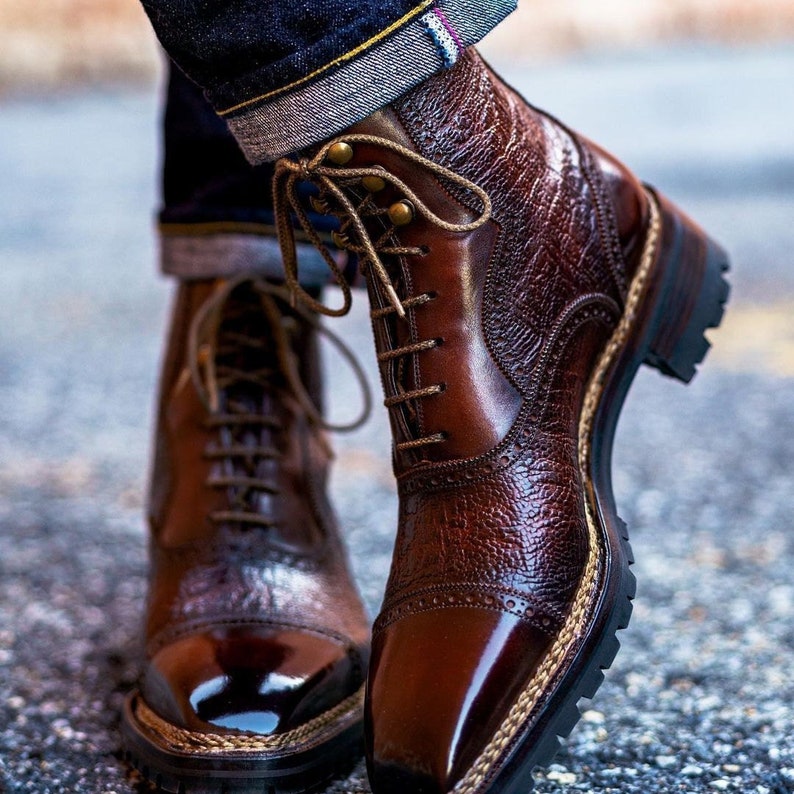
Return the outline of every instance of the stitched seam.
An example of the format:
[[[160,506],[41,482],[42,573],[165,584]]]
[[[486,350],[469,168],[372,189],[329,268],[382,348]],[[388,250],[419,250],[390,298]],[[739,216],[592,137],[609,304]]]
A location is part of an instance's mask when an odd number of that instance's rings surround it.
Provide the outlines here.
[[[233,619],[214,618],[210,616],[198,619],[184,626],[165,628],[159,631],[152,639],[147,642],[147,653],[152,656],[166,645],[205,630],[221,627],[251,626],[272,627],[287,629],[292,629],[317,635],[333,641],[344,647],[353,645],[352,640],[339,632],[324,628],[319,628],[296,622],[261,619],[253,615],[249,617],[244,617]]]
[[[364,52],[409,22],[437,0],[424,0],[420,4],[405,15],[368,40],[303,77],[291,83],[235,105],[226,109],[218,111],[218,115],[225,116],[256,103],[266,100],[304,84],[332,68],[345,62]]]
[[[628,290],[625,261],[619,239],[614,208],[609,200],[604,198],[607,191],[600,168],[594,163],[591,151],[575,136],[575,142],[582,156],[583,174],[591,189],[601,236],[607,245],[609,265],[620,299],[625,302]]]
[[[621,311],[613,299],[600,292],[583,296],[568,304],[558,316],[551,333],[539,353],[537,363],[531,374],[532,386],[523,401],[523,405],[513,426],[505,438],[497,447],[478,457],[469,459],[463,463],[456,461],[434,464],[432,468],[426,467],[419,471],[410,470],[397,478],[405,493],[413,493],[420,489],[434,492],[482,482],[512,465],[514,461],[513,449],[530,417],[537,412],[530,407],[540,401],[545,406],[549,384],[544,372],[559,353],[553,347],[566,345],[574,333],[585,323],[600,319],[609,323],[609,318],[596,313],[592,316],[577,317],[577,312],[593,306],[611,310],[618,317]],[[486,469],[476,476],[428,487],[428,479],[436,476],[440,478],[455,472],[481,468]],[[495,461],[507,454],[511,463],[501,464]],[[546,393],[541,399],[540,388],[546,389]],[[531,437],[526,442],[531,444],[536,427]]]
[[[582,624],[591,611],[598,594],[597,581],[602,553],[599,542],[601,534],[596,517],[598,507],[593,502],[595,494],[589,474],[589,468],[593,422],[602,395],[606,373],[626,343],[636,320],[638,308],[645,293],[648,277],[655,260],[661,228],[659,209],[651,197],[652,217],[642,263],[632,283],[623,316],[603,352],[590,380],[583,405],[579,429],[579,459],[585,494],[584,504],[590,539],[590,555],[575,599],[565,625],[530,685],[518,697],[504,722],[474,764],[454,789],[454,794],[474,794],[483,782],[491,773],[502,754],[510,745],[535,709],[551,681],[560,676],[562,664],[571,645],[582,636]]]
[[[486,583],[468,582],[462,582],[457,584],[437,585],[430,586],[413,591],[401,597],[390,605],[384,607],[383,612],[391,611],[406,601],[413,600],[429,595],[452,592],[473,591],[487,594],[494,593],[506,597],[514,597],[525,601],[534,603],[538,609],[559,620],[564,620],[565,615],[561,610],[546,604],[544,600],[531,593],[525,593],[515,588],[511,588],[500,585],[491,585]]]

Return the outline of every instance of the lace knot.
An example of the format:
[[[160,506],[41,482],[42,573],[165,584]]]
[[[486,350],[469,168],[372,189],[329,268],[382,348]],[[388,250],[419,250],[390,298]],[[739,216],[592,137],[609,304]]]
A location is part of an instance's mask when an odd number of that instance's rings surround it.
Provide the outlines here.
[[[311,181],[313,172],[312,161],[305,157],[301,157],[297,162],[298,169],[298,173],[303,180],[307,181]]]
[[[404,251],[387,244],[394,230],[389,228],[379,240],[373,240],[363,218],[375,214],[372,202],[367,198],[357,205],[351,198],[349,188],[355,184],[375,185],[379,191],[387,183],[401,194],[414,212],[442,230],[460,233],[470,232],[485,224],[491,217],[491,200],[482,188],[451,170],[394,141],[376,136],[361,134],[352,134],[338,137],[324,144],[313,157],[294,160],[283,158],[276,163],[273,190],[276,227],[284,263],[286,284],[294,296],[315,311],[331,316],[338,316],[348,313],[351,303],[350,289],[342,272],[312,223],[298,197],[297,182],[311,182],[320,190],[321,198],[317,206],[325,206],[343,222],[338,239],[345,242],[345,247],[354,252],[374,271],[391,305],[400,317],[405,317],[406,308],[397,293],[381,258],[381,253]],[[353,146],[358,143],[374,146],[395,154],[438,177],[469,192],[480,204],[479,214],[469,223],[454,223],[437,216],[418,195],[399,177],[381,166],[360,167],[347,165],[353,156]],[[338,310],[324,305],[300,286],[298,275],[298,265],[292,216],[296,217],[304,232],[322,255],[343,294],[343,304]],[[355,244],[351,243],[347,232],[354,232]]]

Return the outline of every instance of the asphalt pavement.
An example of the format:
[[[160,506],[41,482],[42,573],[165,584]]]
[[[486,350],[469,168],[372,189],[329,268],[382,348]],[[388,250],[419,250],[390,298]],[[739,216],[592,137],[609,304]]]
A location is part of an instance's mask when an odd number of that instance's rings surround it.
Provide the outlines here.
[[[723,329],[712,334],[715,349],[689,388],[645,370],[638,377],[621,420],[614,465],[618,507],[631,530],[639,588],[631,627],[621,634],[623,648],[594,701],[581,704],[585,715],[551,768],[537,773],[537,792],[729,792],[783,794],[794,791],[794,128],[794,44],[770,49],[678,49],[505,68],[510,78],[527,96],[611,149],[695,216],[733,254],[733,300]],[[154,389],[170,288],[156,273],[152,218],[156,201],[157,101],[155,90],[96,90],[68,95],[3,100],[0,112],[0,792],[119,794],[146,790],[118,759],[118,708],[137,676],[139,630],[146,569],[143,511]],[[388,570],[396,507],[383,410],[361,432],[340,437],[333,490],[363,591],[374,615]],[[333,324],[358,350],[377,386],[363,294],[349,317]],[[333,410],[341,415],[356,396],[335,366],[329,366]],[[361,768],[329,789],[334,794],[367,794],[366,776]]]

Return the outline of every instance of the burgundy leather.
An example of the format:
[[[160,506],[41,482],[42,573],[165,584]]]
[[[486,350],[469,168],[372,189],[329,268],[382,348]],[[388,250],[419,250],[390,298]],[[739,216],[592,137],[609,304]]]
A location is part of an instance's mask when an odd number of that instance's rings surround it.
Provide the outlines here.
[[[249,423],[236,434],[213,425],[187,370],[186,351],[189,324],[217,286],[207,281],[179,285],[162,379],[150,502],[151,570],[146,629],[146,662],[140,694],[151,709],[173,724],[196,731],[279,733],[302,724],[354,694],[363,683],[368,657],[368,621],[350,575],[335,520],[325,492],[330,453],[323,431],[312,422],[278,371],[269,323],[256,309],[257,297],[245,283],[232,293],[219,331],[223,356],[242,372],[271,371],[267,385],[239,380],[221,389],[221,400],[244,405],[251,414],[272,417],[277,425]],[[319,401],[319,367],[314,329],[279,303],[304,384]],[[212,512],[240,509],[233,489],[208,485],[213,476],[239,473],[249,465],[247,473],[271,482],[276,494],[254,488],[245,495],[245,509],[265,518],[262,526],[210,519]],[[208,458],[207,451],[239,445],[252,449],[247,465],[239,456]],[[262,341],[261,347],[234,347],[237,332]],[[275,448],[275,459],[258,459],[255,448]]]
[[[445,432],[446,441],[395,451],[401,509],[392,567],[381,613],[376,621],[367,706],[370,775],[374,792],[450,792],[485,747],[520,692],[527,687],[567,615],[587,557],[588,540],[576,439],[585,386],[598,356],[618,320],[645,236],[649,209],[641,186],[617,161],[517,96],[470,51],[454,66],[351,130],[397,141],[481,187],[493,200],[492,220],[472,233],[444,232],[420,215],[394,233],[399,246],[423,247],[423,255],[386,256],[389,273],[402,300],[427,292],[433,299],[409,309],[404,321],[393,313],[373,318],[378,353],[427,339],[441,339],[440,346],[380,365],[387,394],[442,384],[445,390],[389,409],[396,444]],[[376,144],[356,144],[352,166],[379,165],[404,180],[430,209],[449,222],[470,221],[480,209],[470,194]],[[369,278],[370,297],[375,310],[389,305],[377,278]],[[383,205],[400,198],[391,187],[373,199]]]

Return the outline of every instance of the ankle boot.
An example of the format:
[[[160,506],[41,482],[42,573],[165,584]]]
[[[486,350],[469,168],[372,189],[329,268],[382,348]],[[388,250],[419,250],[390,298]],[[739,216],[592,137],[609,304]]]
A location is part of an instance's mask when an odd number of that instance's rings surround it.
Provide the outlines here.
[[[400,509],[392,568],[380,614],[375,623],[366,708],[369,774],[374,793],[518,794],[531,788],[533,766],[547,763],[578,718],[577,700],[594,695],[619,646],[614,634],[628,623],[634,586],[625,526],[616,513],[610,475],[612,439],[622,402],[642,362],[687,382],[708,348],[702,332],[719,323],[727,295],[725,255],[692,221],[600,149],[533,107],[500,81],[473,51],[456,65],[314,152],[277,164],[276,195],[290,283],[298,291],[287,208],[296,206],[294,182],[308,179],[322,191],[316,205],[342,220],[336,243],[359,255],[368,280],[376,347],[392,427]]]
[[[369,624],[350,574],[326,490],[330,452],[319,407],[320,385],[316,324],[305,311],[291,309],[285,289],[261,280],[239,279],[232,281],[182,283],[178,290],[162,379],[150,500],[151,568],[145,635],[146,660],[139,690],[128,697],[123,716],[123,732],[129,759],[154,783],[172,792],[298,792],[312,789],[350,765],[361,751],[363,687],[369,652]]]

